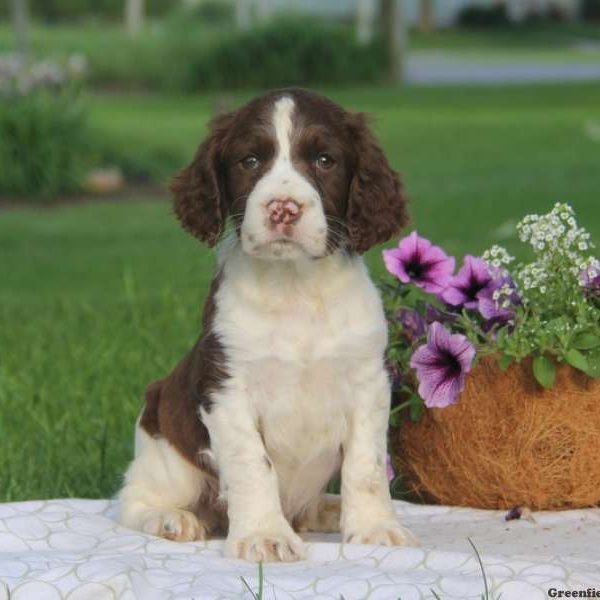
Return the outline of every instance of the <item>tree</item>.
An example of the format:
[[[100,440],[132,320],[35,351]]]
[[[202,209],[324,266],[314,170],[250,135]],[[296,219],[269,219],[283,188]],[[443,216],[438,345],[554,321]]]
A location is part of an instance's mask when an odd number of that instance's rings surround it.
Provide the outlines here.
[[[258,21],[262,23],[266,22],[270,19],[271,13],[271,0],[257,0],[257,15]]]
[[[405,81],[406,69],[405,65],[408,45],[408,31],[403,8],[403,0],[380,0],[380,15],[385,42],[388,50],[389,70],[389,80],[394,83],[402,83]]]
[[[426,33],[431,32],[435,28],[433,12],[433,0],[420,0],[419,7],[419,30]]]
[[[236,0],[235,7],[235,16],[237,29],[241,31],[248,31],[251,27],[252,23],[251,0]]]
[[[144,0],[126,0],[125,5],[125,21],[128,34],[133,37],[138,35],[144,27]]]
[[[357,39],[359,43],[364,45],[369,44],[372,40],[374,31],[374,23],[376,12],[376,4],[374,0],[358,0],[356,16],[356,23]]]
[[[13,18],[16,39],[17,53],[25,57],[29,51],[28,28],[28,5],[27,0],[12,0]]]

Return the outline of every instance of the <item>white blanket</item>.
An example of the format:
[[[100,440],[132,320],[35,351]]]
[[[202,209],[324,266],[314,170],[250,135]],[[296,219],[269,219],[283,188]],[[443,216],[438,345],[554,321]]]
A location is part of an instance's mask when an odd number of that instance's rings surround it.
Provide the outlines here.
[[[548,597],[547,590],[582,590],[595,586],[600,595],[600,510],[534,514],[535,522],[523,520],[504,522],[504,513],[396,503],[397,513],[421,540],[421,548],[390,548],[340,544],[339,535],[307,535],[309,560],[291,564],[265,564],[264,569],[264,599],[374,599],[407,600],[439,597],[443,599],[481,599],[485,583],[476,557],[467,539],[471,538],[481,555],[491,592],[490,598],[506,600],[541,600]],[[70,600],[140,599],[145,600],[254,598],[241,580],[242,576],[253,591],[258,592],[258,571],[256,565],[222,557],[222,540],[181,544],[160,539],[120,527],[113,521],[114,506],[109,501],[79,500],[54,500],[0,504],[0,600],[52,600],[63,598]]]

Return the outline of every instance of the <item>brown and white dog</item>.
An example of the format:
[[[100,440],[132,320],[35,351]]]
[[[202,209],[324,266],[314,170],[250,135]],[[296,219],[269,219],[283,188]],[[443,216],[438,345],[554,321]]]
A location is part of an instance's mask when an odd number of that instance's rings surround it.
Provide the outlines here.
[[[351,114],[324,97],[297,88],[266,93],[234,112],[218,117],[190,165],[183,169],[174,180],[175,212],[186,230],[212,247],[222,236],[229,222],[231,226],[219,249],[218,267],[203,314],[203,333],[194,347],[169,376],[148,386],[144,408],[137,425],[135,457],[126,474],[120,497],[120,520],[123,525],[174,540],[202,540],[214,533],[227,533],[225,554],[254,561],[289,561],[303,558],[303,543],[296,531],[341,531],[345,542],[394,545],[413,543],[414,537],[396,521],[386,480],[386,435],[391,391],[383,360],[387,334],[381,300],[359,255],[398,233],[406,218],[402,186],[360,114]],[[341,469],[342,483],[341,505],[322,494],[328,483]]]

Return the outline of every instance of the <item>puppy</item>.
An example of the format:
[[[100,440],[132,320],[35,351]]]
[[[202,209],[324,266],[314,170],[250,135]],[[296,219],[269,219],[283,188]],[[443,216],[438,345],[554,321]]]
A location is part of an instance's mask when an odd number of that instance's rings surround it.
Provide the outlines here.
[[[191,163],[177,175],[172,186],[175,212],[185,230],[212,247],[229,230],[219,248],[217,269],[203,313],[203,331],[199,341],[167,377],[150,384],[136,429],[135,457],[126,474],[120,497],[120,522],[128,527],[174,540],[198,540],[226,532],[225,554],[252,561],[294,561],[305,556],[298,531],[341,531],[344,542],[393,545],[411,544],[415,539],[396,520],[386,478],[386,438],[391,390],[384,364],[387,331],[381,301],[359,255],[397,234],[407,219],[401,182],[368,128],[364,115],[350,113],[322,96],[295,88],[266,93],[233,112],[217,117]],[[322,495],[329,481],[341,471],[341,504]]]

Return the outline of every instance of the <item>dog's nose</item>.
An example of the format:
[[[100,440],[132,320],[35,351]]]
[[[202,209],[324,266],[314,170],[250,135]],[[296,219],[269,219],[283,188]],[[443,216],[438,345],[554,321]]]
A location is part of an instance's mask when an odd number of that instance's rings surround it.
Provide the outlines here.
[[[289,198],[273,198],[267,205],[267,209],[271,223],[276,225],[279,224],[293,224],[299,219],[302,213],[302,208],[300,204],[293,199],[288,197]]]

